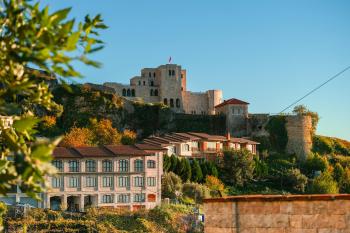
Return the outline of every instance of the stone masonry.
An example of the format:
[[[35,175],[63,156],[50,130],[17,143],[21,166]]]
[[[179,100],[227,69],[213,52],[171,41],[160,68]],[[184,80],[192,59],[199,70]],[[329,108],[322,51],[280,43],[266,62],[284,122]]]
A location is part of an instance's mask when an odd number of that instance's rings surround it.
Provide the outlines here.
[[[204,200],[205,228],[205,233],[350,233],[350,194],[340,194],[338,195],[259,195],[237,196],[233,197],[208,199]]]

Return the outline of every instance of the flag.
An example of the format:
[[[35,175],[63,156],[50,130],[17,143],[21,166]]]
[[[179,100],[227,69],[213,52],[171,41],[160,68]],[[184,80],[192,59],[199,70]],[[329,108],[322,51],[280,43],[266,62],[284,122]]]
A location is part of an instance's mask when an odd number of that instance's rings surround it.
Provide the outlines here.
[[[170,55],[168,63],[171,63],[172,57]]]

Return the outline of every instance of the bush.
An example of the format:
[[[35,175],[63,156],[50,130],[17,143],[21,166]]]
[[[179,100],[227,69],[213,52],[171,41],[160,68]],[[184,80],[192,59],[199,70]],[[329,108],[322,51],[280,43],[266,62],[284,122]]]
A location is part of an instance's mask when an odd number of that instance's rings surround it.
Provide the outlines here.
[[[206,176],[206,180],[205,184],[210,190],[210,195],[213,197],[221,197],[226,195],[226,192],[225,187],[221,180],[214,176]]]
[[[321,173],[321,175],[314,179],[311,186],[311,193],[318,194],[335,194],[339,192],[339,189],[336,181],[334,181],[331,175],[328,171],[324,171],[326,172]]]
[[[164,173],[162,180],[162,197],[165,198],[175,199],[179,196],[181,195],[182,187],[182,182],[181,178],[172,172],[167,172],[169,173]]]
[[[309,154],[306,160],[303,165],[304,169],[307,174],[313,176],[316,171],[320,171],[323,172],[327,170],[329,165],[327,158],[316,153],[313,153]]]
[[[293,169],[289,169],[286,173],[286,175],[285,184],[291,187],[294,191],[299,192],[305,192],[305,189],[307,185],[308,181],[307,177],[301,173],[299,169],[295,168]]]
[[[192,199],[195,200],[196,203],[202,203],[202,202],[204,198],[209,198],[210,196],[210,191],[208,187],[207,186],[196,183],[185,183],[183,186],[183,195]]]

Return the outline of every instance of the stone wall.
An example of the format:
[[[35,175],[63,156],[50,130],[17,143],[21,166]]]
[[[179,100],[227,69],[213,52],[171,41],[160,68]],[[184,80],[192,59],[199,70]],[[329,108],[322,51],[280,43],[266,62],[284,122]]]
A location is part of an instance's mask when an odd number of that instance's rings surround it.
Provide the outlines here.
[[[267,195],[237,196],[233,197],[208,199],[204,200],[205,229],[205,233],[350,233],[350,194],[341,194],[339,195]]]

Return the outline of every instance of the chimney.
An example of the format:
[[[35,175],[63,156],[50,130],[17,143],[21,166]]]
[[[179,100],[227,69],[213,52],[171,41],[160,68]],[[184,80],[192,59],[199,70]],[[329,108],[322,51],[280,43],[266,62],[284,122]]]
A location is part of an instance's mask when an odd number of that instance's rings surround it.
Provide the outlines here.
[[[226,137],[226,138],[229,142],[231,138],[230,137],[230,132],[227,132]]]

